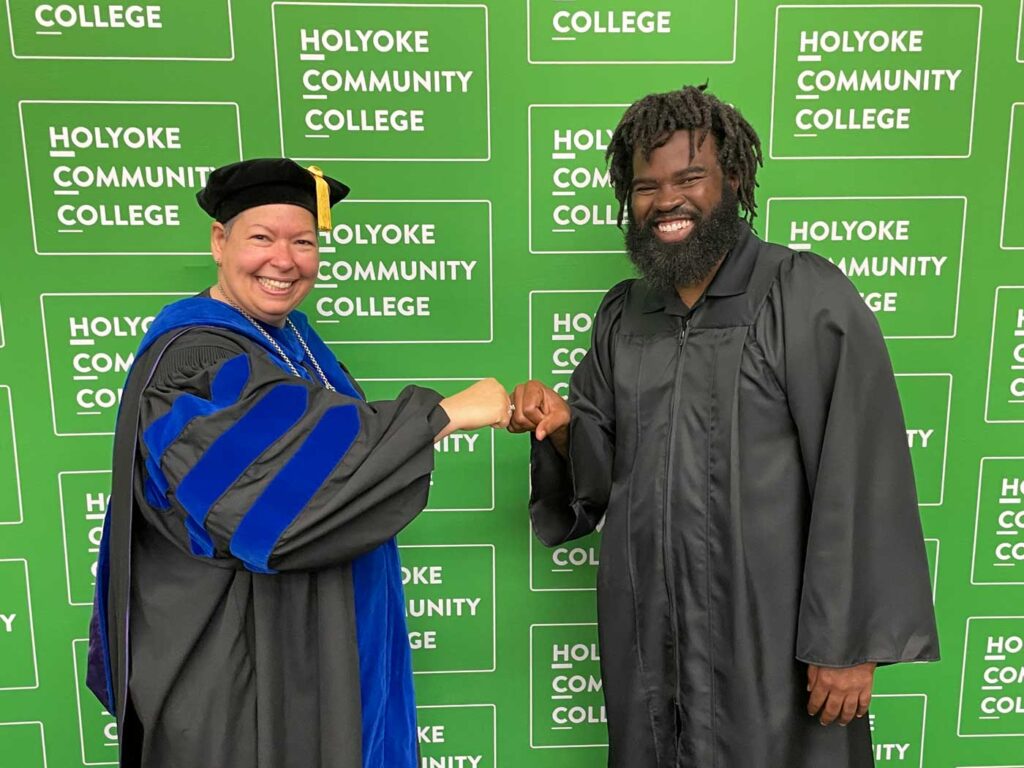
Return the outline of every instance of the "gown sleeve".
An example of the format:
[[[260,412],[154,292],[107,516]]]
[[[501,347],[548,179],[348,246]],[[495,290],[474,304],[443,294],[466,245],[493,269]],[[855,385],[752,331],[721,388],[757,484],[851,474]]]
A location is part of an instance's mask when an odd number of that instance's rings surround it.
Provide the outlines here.
[[[782,337],[772,341],[775,372],[784,388],[800,444],[810,500],[810,510],[795,656],[804,663],[840,667],[872,661],[880,663],[935,660],[939,652],[929,575],[904,418],[887,349],[876,320],[848,279],[830,263],[810,253],[798,253],[781,269],[779,290],[773,293]]]
[[[433,438],[449,422],[436,391],[409,386],[395,400],[366,402],[287,374],[266,353],[211,332],[191,332],[169,346],[142,398],[140,452],[144,467],[141,506],[148,520],[187,552],[260,573],[321,568],[351,560],[387,542],[425,507],[434,460]]]
[[[612,354],[615,331],[619,321],[630,281],[626,281],[614,287],[606,294],[595,316],[591,347],[572,375],[568,400],[571,411],[568,458],[563,458],[548,439],[538,442],[531,434],[531,484],[530,513],[534,530],[539,540],[547,546],[556,546],[566,541],[582,537],[594,531],[604,516],[610,494],[615,447],[615,409],[612,367]]]

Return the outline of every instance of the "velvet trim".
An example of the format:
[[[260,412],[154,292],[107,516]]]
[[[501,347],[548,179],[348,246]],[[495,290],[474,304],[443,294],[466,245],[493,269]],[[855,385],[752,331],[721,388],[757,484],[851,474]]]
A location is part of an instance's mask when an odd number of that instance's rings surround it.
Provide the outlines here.
[[[305,412],[308,404],[308,391],[301,384],[278,384],[273,387],[212,443],[180,481],[175,496],[188,515],[189,532],[195,536],[203,529],[211,507],[239,480],[253,462],[271,446],[293,428]]]
[[[360,430],[359,410],[353,405],[331,407],[327,410],[292,457],[270,482],[240,522],[230,542],[230,552],[244,562],[248,569],[260,573],[276,573],[269,565],[269,559],[280,537],[310,501],[348,451]]]

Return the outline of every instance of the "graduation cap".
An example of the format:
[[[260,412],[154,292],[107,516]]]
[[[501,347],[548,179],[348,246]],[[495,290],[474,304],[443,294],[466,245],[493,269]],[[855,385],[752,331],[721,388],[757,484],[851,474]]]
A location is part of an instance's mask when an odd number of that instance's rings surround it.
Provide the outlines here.
[[[206,185],[196,196],[200,207],[216,220],[223,224],[246,209],[267,204],[292,204],[307,209],[316,216],[319,231],[331,230],[331,206],[345,198],[350,190],[345,184],[324,175],[317,165],[304,168],[288,158],[262,158],[242,161],[217,168],[210,175]]]

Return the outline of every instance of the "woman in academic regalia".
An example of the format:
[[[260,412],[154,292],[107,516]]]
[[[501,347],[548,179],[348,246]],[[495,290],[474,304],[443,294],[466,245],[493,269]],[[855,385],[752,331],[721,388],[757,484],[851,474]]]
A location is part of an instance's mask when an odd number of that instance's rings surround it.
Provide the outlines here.
[[[125,388],[115,436],[112,500],[105,526],[90,647],[90,686],[117,719],[122,766],[216,766],[220,768],[413,768],[417,765],[416,718],[396,535],[425,507],[434,459],[433,443],[455,430],[507,425],[511,404],[501,384],[488,378],[450,397],[412,385],[391,401],[366,402],[360,388],[296,308],[312,287],[318,271],[317,229],[330,229],[330,207],[349,193],[344,184],[285,159],[261,159],[218,168],[197,200],[214,219],[210,243],[218,278],[209,290],[164,308],[142,342]]]

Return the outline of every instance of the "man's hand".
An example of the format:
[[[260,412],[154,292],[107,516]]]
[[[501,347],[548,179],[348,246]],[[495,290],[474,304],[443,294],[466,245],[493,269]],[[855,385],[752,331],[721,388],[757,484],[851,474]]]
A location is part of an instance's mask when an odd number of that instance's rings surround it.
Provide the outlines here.
[[[564,457],[567,447],[567,429],[571,414],[569,406],[553,389],[536,380],[530,380],[515,387],[511,400],[515,407],[508,428],[510,432],[519,433],[533,431],[538,440],[543,440],[550,436],[555,447]]]
[[[842,668],[820,667],[812,664],[808,665],[808,682],[807,689],[810,693],[807,710],[810,715],[814,716],[820,713],[820,721],[823,726],[836,722],[842,726],[847,725],[855,716],[859,718],[866,714],[870,703],[875,663],[865,663],[854,667]]]

